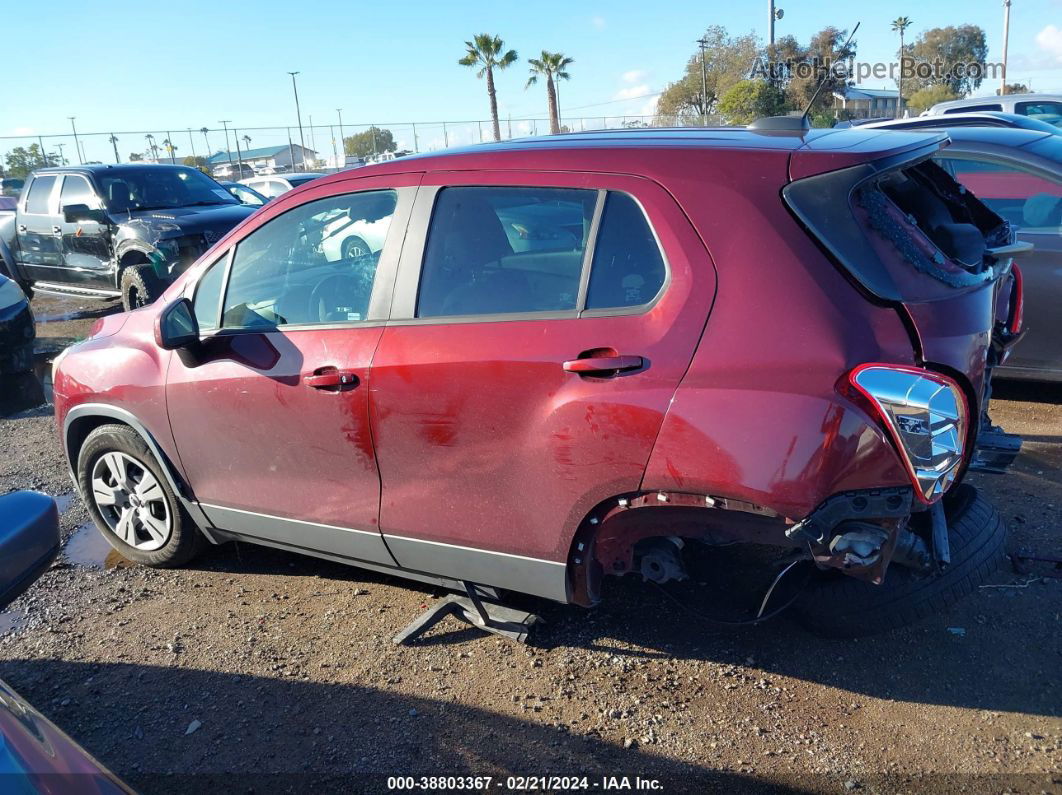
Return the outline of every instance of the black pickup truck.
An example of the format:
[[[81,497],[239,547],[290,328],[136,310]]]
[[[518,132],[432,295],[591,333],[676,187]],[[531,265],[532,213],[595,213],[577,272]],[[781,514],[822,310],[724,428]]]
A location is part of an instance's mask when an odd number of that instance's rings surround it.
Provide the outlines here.
[[[0,212],[0,273],[7,273],[31,296],[33,289],[86,296],[121,297],[126,310],[152,302],[172,280],[234,226],[253,213],[256,208],[241,204],[227,189],[194,168],[171,165],[137,164],[50,168],[34,171],[23,188],[14,214]]]

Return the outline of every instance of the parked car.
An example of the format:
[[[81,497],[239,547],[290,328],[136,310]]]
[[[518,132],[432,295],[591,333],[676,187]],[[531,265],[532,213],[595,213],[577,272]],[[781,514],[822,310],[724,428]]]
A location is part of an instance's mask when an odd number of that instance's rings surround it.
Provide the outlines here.
[[[0,178],[0,196],[12,196],[17,197],[24,185],[24,180],[20,178],[8,177]]]
[[[212,175],[215,179],[222,180],[229,180],[255,176],[255,171],[253,167],[248,164],[240,162],[241,163],[226,163],[215,166],[211,169]]]
[[[258,207],[263,205],[269,201],[269,198],[250,187],[236,182],[224,181],[219,183],[224,187],[243,204]]]
[[[793,610],[815,630],[848,637],[902,625],[940,609],[971,590],[1000,563],[1006,528],[997,510],[962,479],[970,468],[1004,470],[1021,443],[990,424],[985,408],[992,369],[1018,334],[1009,317],[1019,299],[1010,269],[1014,240],[1009,226],[929,159],[948,143],[945,134],[853,131],[655,130],[575,134],[476,147],[338,173],[270,202],[171,285],[160,301],[145,310],[101,319],[88,339],[67,349],[54,366],[55,417],[73,476],[99,530],[125,558],[150,566],[186,565],[205,544],[237,539],[301,552],[460,590],[491,586],[587,607],[600,602],[604,576],[635,573],[657,584],[685,577],[684,544],[766,543],[805,557],[809,580]],[[388,227],[383,247],[369,256],[331,260],[324,250],[329,223],[337,217]]]
[[[1025,93],[990,97],[976,97],[937,103],[924,112],[922,116],[930,116],[981,111],[995,111],[1016,114],[1038,119],[1056,126],[1062,126],[1062,95]]]
[[[271,199],[281,195],[286,192],[325,175],[311,172],[297,173],[276,174],[239,180],[240,184],[250,187],[265,196]]]
[[[121,297],[126,310],[151,303],[167,284],[230,229],[253,213],[219,184],[192,167],[144,164],[51,168],[36,170],[21,195],[15,217],[0,215],[0,261],[30,295],[34,289],[96,297]]]
[[[839,123],[835,126],[858,126],[865,129],[921,129],[945,127],[952,129],[963,127],[994,127],[1017,128],[1062,135],[1062,129],[1045,121],[1028,116],[1010,113],[981,111],[977,112],[948,113],[947,117],[937,116],[923,116],[899,119],[877,119],[864,122]]]
[[[33,362],[33,346],[35,338],[35,322],[29,300],[16,282],[0,273],[0,387],[3,386],[5,376],[22,373],[31,370]]]
[[[998,371],[1000,377],[1062,382],[1062,261],[1062,137],[1025,130],[948,127],[953,144],[938,154],[938,160],[958,182],[971,190],[989,207],[1012,224],[1020,241],[1032,244],[1033,250],[1017,259],[1024,286],[1024,322],[1027,333]]]
[[[132,791],[67,735],[0,680],[0,775],[5,793],[91,792],[100,795]],[[57,506],[53,499],[42,494],[23,491],[0,496],[0,610],[5,607],[32,584],[51,564],[59,551],[59,527]]]
[[[17,197],[13,196],[0,195],[0,214],[13,213],[15,212],[17,204]]]

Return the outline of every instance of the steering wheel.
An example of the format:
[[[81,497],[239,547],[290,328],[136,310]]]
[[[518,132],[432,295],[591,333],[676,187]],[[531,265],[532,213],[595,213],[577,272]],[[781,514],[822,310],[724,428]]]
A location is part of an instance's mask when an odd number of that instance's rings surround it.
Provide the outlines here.
[[[367,310],[367,300],[363,300],[358,294],[361,290],[360,280],[348,274],[334,274],[325,278],[314,287],[310,295],[308,306],[308,316],[320,322],[343,322],[355,319],[365,320],[364,315]],[[351,318],[350,313],[359,313],[360,318]],[[340,313],[343,317],[335,317]]]

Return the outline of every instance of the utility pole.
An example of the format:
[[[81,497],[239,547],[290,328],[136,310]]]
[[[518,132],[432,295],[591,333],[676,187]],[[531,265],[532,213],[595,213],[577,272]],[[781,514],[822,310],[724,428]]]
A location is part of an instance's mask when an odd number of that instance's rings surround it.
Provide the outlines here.
[[[287,128],[287,132],[289,148],[289,158],[291,162],[291,171],[294,172],[294,162],[293,147],[292,143],[290,127]]]
[[[56,144],[59,151],[59,166],[65,165],[65,158],[63,154],[63,148],[66,144],[60,142]]]
[[[78,155],[79,163],[83,165],[83,161],[75,123],[75,116],[67,117],[71,122],[76,150]]]
[[[42,159],[43,159],[44,165],[47,167],[51,166],[49,159],[45,152],[45,149],[42,136],[38,135],[38,142]]]
[[[329,130],[333,152],[333,160],[334,164],[337,169],[341,168],[339,164],[337,151],[336,146],[336,142],[334,128],[329,124]]]
[[[342,111],[341,107],[336,109],[338,115],[339,121],[340,145],[340,150],[344,155],[344,159],[343,164],[345,165],[346,156],[345,149],[345,143],[342,118]]]
[[[376,129],[374,125],[370,125],[370,130],[372,141],[373,151],[373,155],[376,156],[377,152]]]
[[[232,120],[219,120],[219,123],[223,124],[225,135],[225,146],[227,158],[227,161],[230,167],[230,174],[232,165],[231,152],[228,136],[227,124]]]
[[[508,127],[508,138],[510,139],[512,138],[511,111],[508,116],[507,129]]]
[[[190,143],[192,153],[193,161],[197,163],[197,158],[195,150],[194,139],[192,131],[189,127],[187,130],[188,132]]]
[[[415,122],[412,126],[414,138],[414,152],[419,152],[419,142],[416,130]]]
[[[1006,75],[1008,56],[1009,24],[1010,16],[1011,0],[1003,0],[1004,18],[1002,61],[1002,70],[1000,93],[1001,97],[1006,94]]]
[[[772,51],[775,41],[775,5],[774,0],[768,0],[769,11],[768,38],[768,43]]]
[[[171,164],[175,165],[175,152],[176,148],[172,141],[172,133],[169,131],[167,131],[167,138],[168,146],[171,160]]]
[[[300,164],[305,171],[305,143],[303,135],[303,129],[301,121],[301,113],[300,109],[296,83],[296,75],[301,74],[298,71],[288,72],[292,79],[293,89],[296,107],[300,139]]]
[[[442,124],[443,128],[444,136],[444,148],[449,148],[448,137],[448,133],[447,128],[445,120]]]
[[[311,149],[316,152],[316,148],[314,131],[314,127],[312,117],[312,113],[309,117],[309,128],[311,139]]]
[[[708,122],[707,104],[706,69],[706,53],[705,48],[707,44],[707,38],[703,36],[696,42],[700,45],[701,53],[702,93],[702,122],[703,126],[707,126]]]
[[[121,162],[117,146],[117,138],[112,132],[109,139],[112,144],[117,165]]]
[[[243,178],[243,173],[242,154],[240,148],[238,130],[234,129],[233,131],[235,144],[237,151],[237,159],[239,171],[239,178]]]

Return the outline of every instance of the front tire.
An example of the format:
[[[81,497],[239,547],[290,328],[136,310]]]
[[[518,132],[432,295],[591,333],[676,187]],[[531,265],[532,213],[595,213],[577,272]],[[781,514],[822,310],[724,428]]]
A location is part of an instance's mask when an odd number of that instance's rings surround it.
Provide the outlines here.
[[[171,489],[159,463],[140,435],[125,425],[111,424],[98,427],[87,436],[78,456],[78,484],[89,513],[108,543],[127,559],[147,566],[165,568],[181,566],[194,558],[202,548],[203,538]]]
[[[126,267],[122,273],[120,285],[123,309],[129,311],[151,304],[161,295],[166,287],[156,274],[152,265],[136,265]]]

